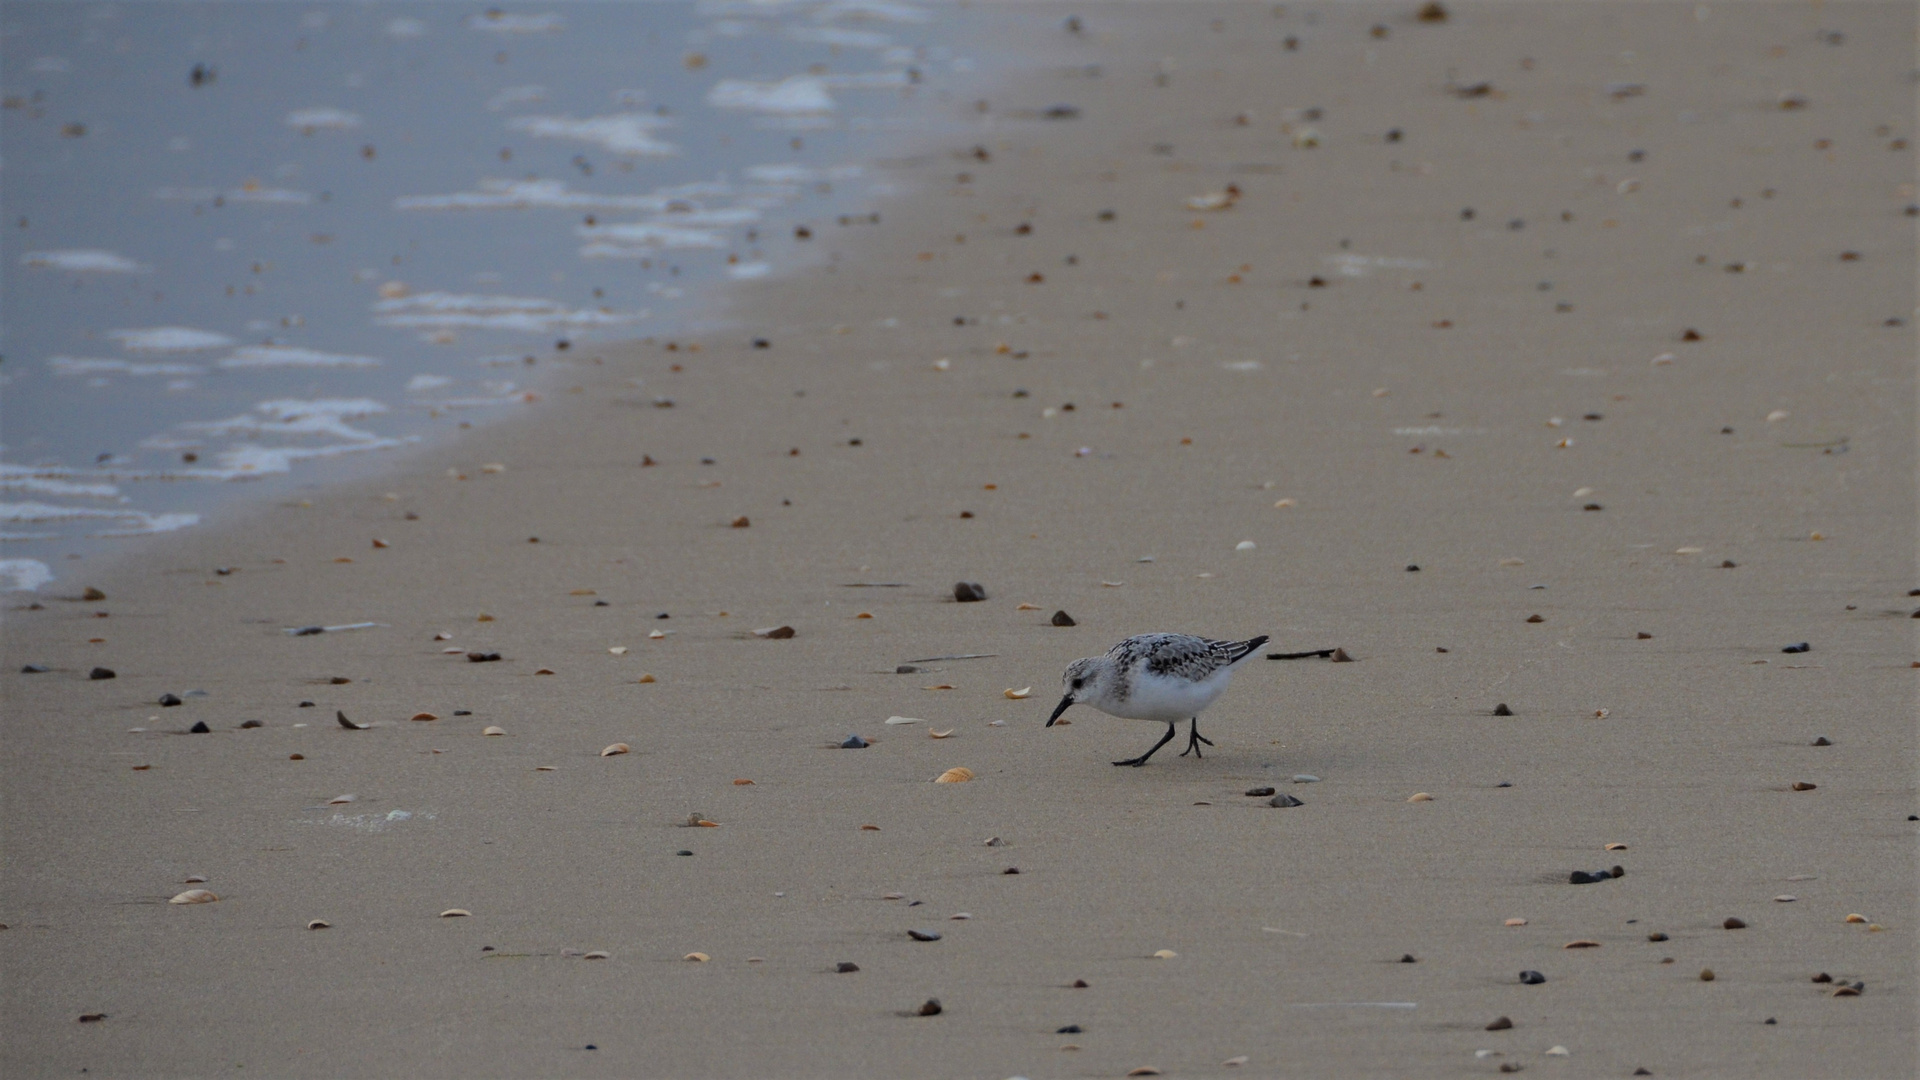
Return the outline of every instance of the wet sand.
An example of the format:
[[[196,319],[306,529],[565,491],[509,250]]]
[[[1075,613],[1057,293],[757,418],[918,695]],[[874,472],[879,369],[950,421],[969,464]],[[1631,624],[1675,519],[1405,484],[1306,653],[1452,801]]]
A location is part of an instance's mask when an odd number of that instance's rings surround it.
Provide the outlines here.
[[[1409,6],[1297,10],[1199,5],[1086,9],[1077,64],[991,98],[978,137],[887,164],[916,193],[868,228],[816,222],[811,241],[841,255],[802,277],[738,287],[728,330],[601,351],[573,393],[369,481],[156,544],[94,580],[107,598],[6,611],[4,1069],[10,1075],[884,1076],[1453,1075],[1901,1077],[1915,1064],[1914,381],[1912,185],[1911,6],[1457,5],[1445,24],[1415,22]],[[1161,628],[1350,652],[1356,663],[1249,660],[1203,722],[1215,748],[1121,770],[1158,732],[1078,707],[1044,729],[1066,662]],[[376,628],[290,637],[284,628],[367,622]],[[1575,886],[1568,875],[1619,865],[1625,878]],[[958,580],[983,583],[986,602],[953,603]],[[1023,119],[1064,102],[1077,120]],[[168,905],[195,886],[219,903]],[[1304,801],[1276,810],[1257,786]]]

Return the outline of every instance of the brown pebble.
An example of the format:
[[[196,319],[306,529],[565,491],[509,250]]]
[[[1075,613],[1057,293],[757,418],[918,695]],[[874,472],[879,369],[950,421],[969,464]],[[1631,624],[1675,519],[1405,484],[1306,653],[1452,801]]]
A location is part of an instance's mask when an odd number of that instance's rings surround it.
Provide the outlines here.
[[[732,520],[731,525],[732,528],[746,528],[750,527],[750,519],[743,515]]]
[[[1723,927],[1729,930],[1742,929],[1747,927],[1747,923],[1736,917],[1727,917],[1723,923]]]
[[[1812,977],[1811,982],[1818,984],[1831,983],[1833,980],[1829,973],[1821,972]]]
[[[1342,648],[1336,648],[1329,658],[1331,662],[1338,663],[1354,662],[1354,658]]]
[[[1485,1026],[1485,1030],[1492,1031],[1510,1030],[1515,1026],[1512,1020],[1508,1017],[1503,1015],[1490,1022]]]
[[[1529,616],[1525,621],[1531,624],[1537,624],[1542,623],[1545,621],[1543,617],[1537,613]]]
[[[1090,986],[1085,979],[1077,979],[1071,984],[1071,988],[1087,988]]]
[[[1652,639],[1654,635],[1646,632],[1638,632],[1635,637],[1639,640],[1647,640]]]
[[[102,1013],[88,1013],[77,1016],[77,1022],[82,1023],[89,1023],[100,1022],[107,1018],[108,1014]]]
[[[1700,981],[1707,982],[1715,981],[1716,977],[1714,971],[1710,968],[1703,968],[1698,977]]]
[[[300,760],[304,760],[304,755],[299,753],[293,753],[289,755],[289,760],[299,761]]]
[[[1810,745],[1817,747],[1831,746],[1832,742],[1825,736],[1819,736]]]
[[[943,1011],[943,1006],[937,998],[929,998],[918,1008],[918,1016],[931,1016],[940,1015]]]
[[[1648,935],[1649,942],[1663,942],[1669,940],[1669,935],[1663,932],[1656,931]]]
[[[1798,781],[1791,784],[1791,789],[1795,791],[1808,791],[1817,789],[1817,785],[1810,782]]]

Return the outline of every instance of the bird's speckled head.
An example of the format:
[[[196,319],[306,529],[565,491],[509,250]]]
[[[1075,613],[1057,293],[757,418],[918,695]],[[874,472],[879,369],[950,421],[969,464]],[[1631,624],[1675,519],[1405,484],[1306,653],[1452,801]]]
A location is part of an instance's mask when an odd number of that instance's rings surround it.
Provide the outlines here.
[[[1046,725],[1051,727],[1066,709],[1076,703],[1091,700],[1099,695],[1102,682],[1108,675],[1108,666],[1101,657],[1090,657],[1077,660],[1070,664],[1063,676],[1063,687],[1064,695]]]

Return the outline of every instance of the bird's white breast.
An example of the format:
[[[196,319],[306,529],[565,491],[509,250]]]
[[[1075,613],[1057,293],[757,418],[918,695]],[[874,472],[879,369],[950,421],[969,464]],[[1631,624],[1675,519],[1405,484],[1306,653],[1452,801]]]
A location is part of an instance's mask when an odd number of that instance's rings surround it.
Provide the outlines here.
[[[1131,673],[1127,699],[1100,701],[1096,707],[1117,717],[1165,722],[1171,722],[1199,715],[1226,689],[1231,677],[1231,668],[1223,668],[1198,682],[1176,676],[1150,675],[1142,662]]]

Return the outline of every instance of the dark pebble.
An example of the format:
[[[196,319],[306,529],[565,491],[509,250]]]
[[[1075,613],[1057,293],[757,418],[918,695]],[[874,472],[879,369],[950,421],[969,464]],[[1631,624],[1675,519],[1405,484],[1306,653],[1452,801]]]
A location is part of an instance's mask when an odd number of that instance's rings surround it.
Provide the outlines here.
[[[987,592],[980,583],[962,581],[956,583],[953,587],[953,595],[956,602],[975,602],[987,600]]]
[[[919,1007],[918,1016],[933,1016],[940,1015],[943,1011],[943,1007],[937,998],[930,998]]]
[[[862,748],[867,748],[870,744],[865,740],[856,734],[849,736],[846,740],[839,744],[839,748],[855,749]]]
[[[1495,708],[1492,715],[1502,717],[1510,717],[1515,715],[1508,705],[1504,703],[1499,703]]]
[[[303,700],[298,703],[297,707],[302,708],[308,708],[315,707],[316,703],[310,700]]]
[[[752,347],[756,349],[766,349],[770,347],[770,342],[764,338],[755,338],[752,342]]]
[[[93,1023],[102,1021],[107,1018],[108,1014],[102,1013],[90,1013],[80,1015],[76,1021],[80,1023]]]
[[[1410,564],[1406,566],[1406,572],[1420,572],[1421,569],[1419,565],[1415,564]]]
[[[584,1047],[585,1050],[591,1051],[595,1051],[598,1049],[596,1044],[586,1044]]]
[[[1736,917],[1729,917],[1723,921],[1723,928],[1730,930],[1741,929],[1746,928],[1748,924],[1743,920]]]
[[[1720,568],[1737,568],[1738,564],[1731,560],[1723,560]]]
[[[895,674],[913,674],[921,672],[923,669],[914,665],[908,664],[897,665],[895,670]]]
[[[113,679],[117,677],[116,671],[103,667],[94,667],[89,674],[89,680],[104,680]]]
[[[162,707],[172,707],[184,704],[181,698],[171,693],[165,693],[158,700],[158,704]]]
[[[472,715],[471,710],[460,709],[453,711],[452,715],[457,716],[468,716]]]
[[[1543,974],[1536,970],[1525,970],[1519,973],[1519,981],[1526,985],[1537,985],[1544,984],[1547,980]]]
[[[1637,1076],[1651,1076],[1653,1075],[1651,1071],[1643,1067],[1636,1068],[1636,1069],[1632,1075]]]
[[[333,676],[328,679],[330,685],[346,685],[352,682],[351,678],[339,676]]]
[[[1616,865],[1610,868],[1611,877],[1615,879],[1619,879],[1625,876],[1624,866]]]
[[[1805,653],[1810,651],[1811,647],[1809,643],[1802,642],[1789,645],[1780,649],[1784,653]]]
[[[1402,955],[1399,962],[1405,964],[1417,963],[1418,959],[1411,953],[1407,953]]]
[[[1571,873],[1569,879],[1570,884],[1580,885],[1593,883],[1599,880],[1604,880],[1601,878],[1597,878],[1588,872],[1576,870]]]
[[[1513,785],[1511,781],[1501,781],[1496,784],[1496,788],[1511,788]]]
[[[1594,503],[1588,503],[1583,506],[1583,511],[1599,511],[1603,510],[1602,504]]]
[[[21,669],[21,673],[26,674],[45,673],[51,669],[46,666],[35,664],[27,664]]]
[[[1831,983],[1833,980],[1829,973],[1821,972],[1812,977],[1811,982],[1818,984]]]
[[[1057,610],[1051,618],[1051,625],[1058,627],[1071,627],[1077,625],[1077,621],[1063,610]]]
[[[1773,1017],[1769,1017],[1762,1023],[1765,1025],[1777,1025],[1777,1019]]]
[[[192,727],[188,729],[190,733],[210,733],[211,730],[204,721],[198,721]]]
[[[496,652],[469,651],[465,656],[470,662],[477,663],[498,661],[502,659],[501,654]]]
[[[1649,934],[1647,939],[1651,942],[1663,942],[1669,940],[1669,935],[1663,932],[1656,931]]]
[[[324,633],[324,627],[317,625],[313,625],[299,628],[293,632],[293,636],[314,636]]]
[[[1485,1026],[1485,1030],[1492,1031],[1511,1030],[1514,1026],[1513,1020],[1506,1016],[1500,1016]]]
[[[602,600],[595,600],[592,606],[599,607],[606,607],[610,606],[610,602]]]
[[[259,720],[248,720],[238,726],[242,729],[256,729],[264,726],[263,722]]]
[[[839,962],[836,966],[836,973],[854,973],[861,970],[857,964],[852,962]]]
[[[1055,1034],[1078,1034],[1083,1033],[1082,1026],[1075,1024],[1070,1024],[1056,1029]]]
[[[1303,801],[1289,794],[1277,794],[1269,801],[1269,805],[1278,808],[1285,808],[1296,807],[1304,805]]]
[[[1083,979],[1076,979],[1072,985],[1072,988],[1088,988],[1089,984]]]
[[[1022,872],[1016,867],[1010,867],[1002,871],[1002,875],[1018,875]]]
[[[1245,795],[1249,797],[1269,797],[1275,794],[1275,788],[1271,787],[1256,787],[1246,790]]]
[[[690,850],[682,849],[675,852],[676,856],[693,856],[694,852]]]
[[[1644,632],[1636,632],[1636,640],[1649,640],[1653,638],[1653,634],[1642,631]]]

